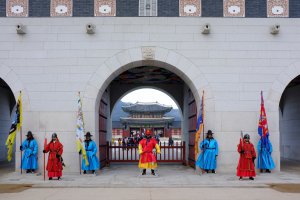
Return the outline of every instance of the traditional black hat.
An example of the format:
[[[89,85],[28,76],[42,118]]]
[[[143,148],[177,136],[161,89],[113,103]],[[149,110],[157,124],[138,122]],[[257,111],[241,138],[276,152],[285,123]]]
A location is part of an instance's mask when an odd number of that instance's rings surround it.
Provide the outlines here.
[[[250,135],[249,134],[245,134],[243,138],[246,139],[250,139]]]
[[[87,137],[88,135],[89,137],[93,136],[93,134],[92,136],[90,132],[87,132],[85,136]]]
[[[33,136],[32,132],[30,131],[28,131],[26,136]]]
[[[209,135],[215,134],[210,130],[208,130],[207,135],[208,135],[211,134]]]
[[[52,134],[52,139],[55,138],[57,138],[57,134],[55,133]]]

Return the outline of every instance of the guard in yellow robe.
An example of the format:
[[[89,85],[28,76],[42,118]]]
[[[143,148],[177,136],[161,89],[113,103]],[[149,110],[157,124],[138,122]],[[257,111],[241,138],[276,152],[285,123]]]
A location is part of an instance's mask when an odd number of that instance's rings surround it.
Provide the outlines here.
[[[146,129],[145,138],[140,141],[138,146],[140,157],[139,164],[139,168],[142,169],[143,169],[142,174],[142,175],[146,175],[146,171],[147,169],[151,169],[151,174],[155,176],[156,175],[154,169],[158,168],[157,167],[157,160],[155,155],[153,152],[154,148],[157,151],[155,152],[160,153],[160,148],[158,144],[157,143],[156,139],[152,138],[151,134],[152,134],[151,130]]]

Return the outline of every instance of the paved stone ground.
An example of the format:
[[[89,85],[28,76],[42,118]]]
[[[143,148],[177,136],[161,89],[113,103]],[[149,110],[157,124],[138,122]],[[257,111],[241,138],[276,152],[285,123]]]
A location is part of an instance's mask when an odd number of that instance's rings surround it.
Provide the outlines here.
[[[84,188],[80,189],[76,188],[33,188],[17,193],[6,193],[0,194],[0,199],[11,200],[16,200],[20,199],[25,200],[65,200],[88,199],[120,200],[171,200],[169,199],[178,200],[183,200],[187,199],[192,200],[201,199],[210,200],[214,200],[218,199],[223,200],[253,200],[257,199],[270,200],[299,200],[299,193],[284,193],[268,188],[129,188]]]
[[[269,187],[270,184],[300,184],[300,173],[286,172],[282,172],[267,174],[258,174],[254,181],[247,180],[239,181],[235,174],[209,174],[199,175],[200,173],[189,167],[178,165],[160,165],[158,171],[158,176],[155,177],[151,175],[141,176],[139,171],[136,165],[112,165],[111,167],[105,168],[98,173],[97,176],[89,174],[87,175],[79,175],[79,173],[64,173],[61,181],[54,180],[50,181],[48,180],[44,181],[42,175],[30,174],[21,174],[17,172],[3,173],[0,176],[0,184],[32,184],[35,188],[42,187],[44,188],[49,187],[89,187],[112,188],[180,188],[216,187]]]
[[[3,167],[0,171],[0,199],[15,200],[20,199],[24,200],[28,199],[33,200],[54,200],[97,199],[114,200],[118,199],[131,200],[139,200],[200,199],[211,200],[220,199],[224,200],[226,199],[251,200],[255,199],[274,200],[289,200],[300,199],[300,167],[299,163],[288,163],[285,168],[285,172],[266,174],[258,174],[257,178],[253,181],[247,180],[239,181],[237,177],[233,174],[212,174],[198,175],[192,168],[178,165],[160,165],[158,170],[159,176],[155,177],[148,175],[144,177],[140,175],[136,165],[113,165],[109,168],[102,169],[97,176],[91,175],[81,175],[73,173],[64,173],[62,180],[44,181],[42,175],[30,174],[22,174],[15,172],[8,172]]]

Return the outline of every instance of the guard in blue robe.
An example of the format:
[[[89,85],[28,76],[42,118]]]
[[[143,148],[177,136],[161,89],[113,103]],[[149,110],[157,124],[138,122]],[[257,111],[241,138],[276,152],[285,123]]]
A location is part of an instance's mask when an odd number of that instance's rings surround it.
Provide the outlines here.
[[[34,173],[35,171],[38,167],[37,155],[38,151],[38,145],[36,141],[33,136],[31,131],[28,131],[27,135],[27,139],[25,140],[24,141],[20,147],[20,151],[23,151],[23,153],[21,167],[22,169],[26,170],[26,173]]]
[[[271,154],[273,150],[272,145],[269,139],[267,137],[264,142],[263,139],[260,139],[257,146],[258,155],[257,164],[257,168],[261,170],[262,173],[264,169],[267,173],[271,173],[271,170],[275,168],[275,165],[273,160]]]
[[[93,175],[95,172],[95,170],[98,170],[100,166],[99,159],[98,161],[97,154],[97,146],[95,142],[91,140],[91,136],[92,136],[90,132],[87,132],[85,136],[86,138],[86,140],[84,142],[86,152],[89,165],[86,166],[85,161],[86,160],[82,159],[82,170],[84,170],[84,172],[82,173],[86,174],[88,170],[89,171],[92,171]]]
[[[208,173],[210,171],[214,174],[217,167],[217,163],[216,159],[218,155],[218,145],[217,141],[213,138],[213,132],[210,130],[208,130],[206,139],[200,143],[200,147],[201,151],[202,151],[197,160],[196,165],[197,166]]]

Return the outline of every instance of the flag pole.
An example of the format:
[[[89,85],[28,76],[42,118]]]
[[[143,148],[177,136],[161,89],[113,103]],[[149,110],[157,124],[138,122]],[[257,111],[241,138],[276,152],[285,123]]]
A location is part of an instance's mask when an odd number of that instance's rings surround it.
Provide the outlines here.
[[[79,163],[80,175],[82,174],[81,165],[81,154],[79,154]]]
[[[80,176],[82,174],[81,165],[81,155],[79,152],[79,164]],[[79,98],[81,101],[80,91],[78,91]],[[83,120],[83,119],[82,118],[82,120]],[[81,151],[81,150],[80,149],[80,151]]]
[[[20,143],[22,146],[22,126],[20,126]],[[22,149],[20,152],[21,166],[21,173],[22,175],[22,170],[23,172],[22,167]]]
[[[21,117],[22,113],[21,109],[23,108],[21,108],[22,104],[20,99],[19,111],[19,118],[17,123],[20,123],[20,145],[22,145],[22,125],[21,121],[22,115]],[[22,167],[22,149],[20,152],[21,166],[21,173],[22,175],[22,170],[23,172]],[[19,93],[20,97],[21,99],[21,96],[22,92],[20,89],[20,95]]]
[[[46,173],[45,170],[46,172],[45,168],[46,168],[45,164],[46,166],[45,161],[45,153],[43,153],[43,170],[44,180],[45,182],[45,176]],[[44,142],[44,151],[46,149],[47,141],[46,135],[46,131],[45,129]]]
[[[204,134],[205,130],[204,119],[204,91],[203,89],[202,102],[202,118],[203,128],[202,132],[203,140],[202,140],[204,143]],[[205,147],[203,153],[203,154],[202,158],[203,156],[203,165],[204,163],[204,153],[206,149]],[[202,175],[204,173],[204,169],[202,169]]]
[[[263,138],[263,134],[262,132],[261,138],[260,153],[260,160],[259,158],[260,162],[260,167],[262,166],[262,146]],[[264,103],[263,100],[263,91],[261,91],[261,106],[262,108],[262,103]],[[261,111],[260,109],[260,111],[260,118],[262,114]],[[262,173],[262,169],[260,168],[260,173]]]

